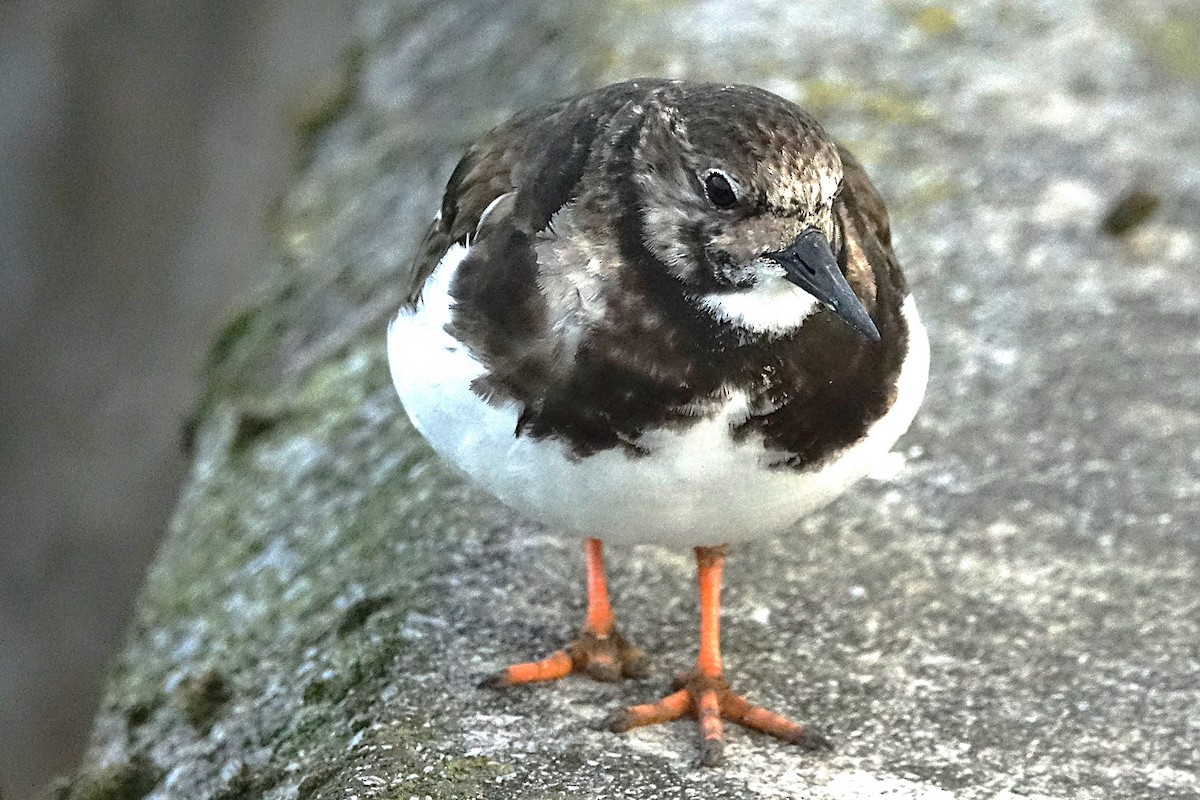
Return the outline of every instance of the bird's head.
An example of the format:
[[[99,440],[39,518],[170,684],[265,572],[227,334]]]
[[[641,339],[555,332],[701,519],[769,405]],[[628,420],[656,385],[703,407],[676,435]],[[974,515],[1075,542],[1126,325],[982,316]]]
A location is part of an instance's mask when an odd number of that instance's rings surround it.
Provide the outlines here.
[[[842,233],[834,211],[844,172],[838,150],[816,121],[785,99],[755,87],[710,85],[672,93],[670,84],[646,107],[644,122],[633,149],[631,174],[645,247],[683,284],[688,295],[712,315],[761,333],[783,333],[800,325],[807,314],[824,305],[865,337],[878,341],[879,333],[839,267]]]

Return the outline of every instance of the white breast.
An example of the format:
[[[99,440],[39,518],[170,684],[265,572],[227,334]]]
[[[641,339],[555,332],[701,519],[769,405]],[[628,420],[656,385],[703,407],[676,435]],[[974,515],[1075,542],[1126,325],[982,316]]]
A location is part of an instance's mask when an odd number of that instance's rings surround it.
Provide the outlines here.
[[[909,425],[923,397],[929,368],[928,341],[911,296],[902,309],[909,328],[909,350],[899,377],[897,399],[886,415],[871,426],[866,437],[817,469],[800,471],[767,467],[769,454],[753,436],[734,441],[729,426],[746,419],[746,397],[733,392],[718,415],[701,419],[687,429],[646,434],[637,442],[651,453],[637,458],[615,449],[578,459],[560,441],[516,437],[517,406],[490,406],[468,388],[486,369],[444,329],[450,318],[448,287],[468,248],[456,245],[449,250],[426,285],[422,305],[414,312],[402,311],[389,327],[387,354],[396,388],[414,426],[442,457],[508,505],[558,530],[596,536],[607,541],[690,546],[733,542],[774,534],[832,500],[879,463]]]

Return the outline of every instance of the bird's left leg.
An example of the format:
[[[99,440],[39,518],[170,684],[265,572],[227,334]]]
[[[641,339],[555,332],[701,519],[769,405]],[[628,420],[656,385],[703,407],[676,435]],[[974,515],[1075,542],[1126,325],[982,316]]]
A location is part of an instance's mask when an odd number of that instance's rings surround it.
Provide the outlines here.
[[[723,760],[723,718],[809,749],[829,747],[828,740],[809,726],[796,723],[752,703],[732,691],[724,676],[719,641],[719,616],[721,576],[727,545],[696,548],[700,602],[700,646],[695,668],[677,677],[673,693],[658,702],[627,707],[609,719],[610,729],[619,732],[642,726],[675,720],[689,714],[695,716],[699,724],[701,739],[700,763],[705,766],[718,766]]]

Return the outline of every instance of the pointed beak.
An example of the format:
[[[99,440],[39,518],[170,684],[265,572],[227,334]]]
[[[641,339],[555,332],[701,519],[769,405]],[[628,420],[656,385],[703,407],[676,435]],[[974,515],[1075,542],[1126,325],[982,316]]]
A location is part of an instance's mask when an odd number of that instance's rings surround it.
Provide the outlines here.
[[[855,330],[868,339],[878,342],[881,338],[878,330],[867,311],[849,285],[841,271],[825,234],[814,228],[810,228],[799,235],[787,249],[767,254],[763,256],[783,266],[787,280],[808,292]]]

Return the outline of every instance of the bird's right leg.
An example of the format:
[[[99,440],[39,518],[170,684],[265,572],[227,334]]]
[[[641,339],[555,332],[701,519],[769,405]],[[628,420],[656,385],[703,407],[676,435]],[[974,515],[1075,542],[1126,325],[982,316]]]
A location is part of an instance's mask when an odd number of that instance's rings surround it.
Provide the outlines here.
[[[602,555],[602,544],[599,539],[589,538],[584,540],[587,582],[587,616],[580,636],[562,649],[541,660],[514,664],[487,680],[488,686],[503,687],[558,679],[572,673],[581,672],[597,680],[614,681],[622,677],[638,677],[646,673],[648,664],[643,651],[627,642],[615,629],[615,619],[609,599]]]

